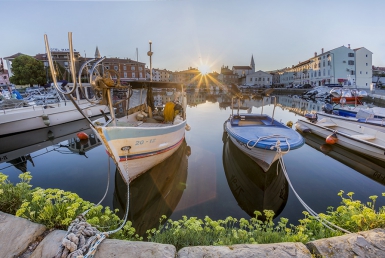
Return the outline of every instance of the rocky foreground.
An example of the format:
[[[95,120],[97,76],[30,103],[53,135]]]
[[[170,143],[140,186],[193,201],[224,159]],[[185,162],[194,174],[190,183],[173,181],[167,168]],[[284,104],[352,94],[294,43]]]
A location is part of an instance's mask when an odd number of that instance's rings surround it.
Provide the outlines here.
[[[203,246],[187,247],[182,249],[177,252],[173,245],[134,241],[130,241],[107,239],[101,243],[94,258],[131,257],[205,257],[278,257],[337,257],[385,257],[385,229],[381,228],[357,233],[348,234],[343,236],[317,240],[310,242],[305,245],[301,243],[252,244],[241,244],[229,246]],[[62,239],[65,235],[66,231],[59,230],[51,231],[47,231],[46,227],[15,216],[0,212],[0,256],[3,257],[37,258],[46,257],[53,257],[57,252]]]

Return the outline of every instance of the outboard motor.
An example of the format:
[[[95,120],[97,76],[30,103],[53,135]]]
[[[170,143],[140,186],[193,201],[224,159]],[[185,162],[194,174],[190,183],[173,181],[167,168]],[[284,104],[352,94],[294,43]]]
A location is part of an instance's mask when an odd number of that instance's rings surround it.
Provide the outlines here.
[[[322,107],[322,109],[323,111],[328,114],[332,114],[333,110],[333,105],[329,103],[328,103],[326,104]]]

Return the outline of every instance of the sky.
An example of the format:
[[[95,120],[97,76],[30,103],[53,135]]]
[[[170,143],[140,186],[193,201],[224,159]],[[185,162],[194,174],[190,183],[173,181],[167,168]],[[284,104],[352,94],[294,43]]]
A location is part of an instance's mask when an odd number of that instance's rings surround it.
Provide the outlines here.
[[[39,53],[45,53],[44,34],[48,35],[50,48],[68,48],[68,32],[72,32],[74,48],[83,56],[93,57],[97,46],[102,56],[111,57],[128,58],[149,64],[149,40],[152,40],[152,67],[174,71],[186,70],[190,67],[205,67],[212,71],[220,72],[221,66],[238,66],[249,65],[253,54],[256,70],[268,71],[291,66],[308,59],[313,56],[314,52],[321,53],[322,47],[326,51],[350,44],[351,48],[365,47],[373,53],[373,66],[385,66],[385,45],[384,20],[385,0],[325,0],[321,1],[293,0],[201,0],[106,1],[6,0],[0,0],[0,8],[2,12],[2,21],[0,41],[0,57],[5,57],[20,53],[33,56]]]

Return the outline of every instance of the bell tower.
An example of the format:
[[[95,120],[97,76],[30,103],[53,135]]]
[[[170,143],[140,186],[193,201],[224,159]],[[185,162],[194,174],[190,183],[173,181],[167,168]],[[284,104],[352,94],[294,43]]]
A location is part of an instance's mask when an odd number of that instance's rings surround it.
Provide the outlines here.
[[[252,73],[255,73],[255,65],[254,61],[253,56],[252,54],[250,66],[252,69]]]

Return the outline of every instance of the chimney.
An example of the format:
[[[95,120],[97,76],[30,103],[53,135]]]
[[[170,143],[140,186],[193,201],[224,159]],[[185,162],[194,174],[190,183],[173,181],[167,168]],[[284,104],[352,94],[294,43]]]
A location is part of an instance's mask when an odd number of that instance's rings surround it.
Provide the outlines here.
[[[350,49],[350,44],[348,44],[348,48]]]
[[[324,52],[324,48],[322,48],[321,51],[322,55]]]
[[[317,52],[314,52],[314,57],[318,56],[317,55]]]

